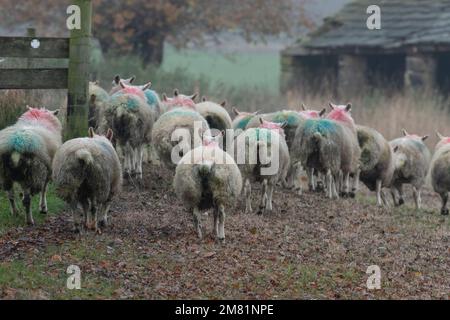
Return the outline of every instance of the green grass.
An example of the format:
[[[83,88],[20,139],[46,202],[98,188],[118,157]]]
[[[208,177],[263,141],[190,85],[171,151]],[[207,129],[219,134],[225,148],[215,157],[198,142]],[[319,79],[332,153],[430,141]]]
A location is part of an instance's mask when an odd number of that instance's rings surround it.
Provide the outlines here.
[[[21,202],[20,195],[20,188],[16,187],[16,202],[18,206],[20,214],[16,217],[12,217],[10,213],[9,201],[8,200],[5,192],[1,191],[0,194],[0,235],[5,232],[8,228],[26,225],[25,218],[25,214],[24,209]],[[62,211],[65,207],[65,203],[54,194],[54,189],[50,184],[49,189],[47,196],[47,202],[49,215],[56,214]],[[47,216],[39,213],[39,197],[37,194],[33,199],[32,204],[33,216],[35,220],[35,223],[40,224],[44,222]]]
[[[257,86],[265,88],[274,93],[278,93],[280,70],[279,54],[272,52],[242,52],[230,54],[223,54],[215,52],[209,52],[198,49],[183,50],[177,51],[173,47],[167,46],[162,67],[163,71],[172,72],[182,69],[195,78],[201,77],[205,77],[209,79],[215,84],[221,83],[228,86]]]

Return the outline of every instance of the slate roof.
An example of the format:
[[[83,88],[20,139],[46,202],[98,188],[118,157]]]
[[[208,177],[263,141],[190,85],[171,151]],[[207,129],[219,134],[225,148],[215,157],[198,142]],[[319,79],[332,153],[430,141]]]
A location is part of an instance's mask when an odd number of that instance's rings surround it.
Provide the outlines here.
[[[408,46],[419,46],[440,45],[450,47],[450,0],[357,0],[348,4],[338,13],[334,16],[324,20],[324,24],[316,31],[310,34],[308,39],[296,46],[287,49],[286,53],[302,53],[302,48],[320,50],[336,50],[348,48],[368,49],[372,48],[397,51]],[[366,12],[369,5],[378,5],[381,9],[381,30],[368,30],[366,23],[369,16]]]

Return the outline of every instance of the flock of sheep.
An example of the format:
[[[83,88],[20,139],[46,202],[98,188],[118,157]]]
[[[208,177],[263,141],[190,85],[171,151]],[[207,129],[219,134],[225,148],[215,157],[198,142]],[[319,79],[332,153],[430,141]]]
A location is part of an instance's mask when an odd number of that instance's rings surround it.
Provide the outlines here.
[[[274,187],[294,188],[300,193],[302,189],[299,178],[302,171],[306,171],[310,191],[323,191],[328,198],[355,197],[360,180],[372,191],[376,191],[378,205],[390,206],[383,188],[389,188],[395,205],[404,204],[402,184],[412,184],[416,208],[421,207],[421,190],[428,178],[433,188],[442,198],[441,214],[448,215],[447,203],[450,186],[450,138],[438,134],[440,140],[432,157],[424,142],[426,138],[403,131],[403,137],[388,142],[381,134],[372,128],[356,125],[351,115],[351,104],[339,106],[330,103],[330,112],[309,110],[303,105],[301,110],[284,110],[266,114],[248,113],[232,108],[235,117],[232,121],[224,103],[219,104],[203,99],[198,105],[194,101],[197,95],[187,96],[175,91],[172,99],[163,94],[162,100],[150,87],[151,83],[140,86],[133,85],[134,78],[124,79],[116,76],[109,94],[96,83],[89,83],[90,104],[88,137],[73,139],[62,144],[62,125],[56,116],[58,111],[30,108],[20,117],[16,124],[0,131],[0,186],[7,192],[12,215],[18,215],[13,184],[21,185],[27,224],[34,224],[31,208],[31,197],[40,193],[40,212],[47,213],[46,194],[48,183],[52,180],[58,196],[67,202],[72,209],[75,229],[80,232],[90,228],[98,232],[107,224],[110,203],[120,191],[123,178],[143,180],[142,165],[146,158],[155,156],[174,173],[173,187],[177,195],[192,214],[196,232],[202,239],[201,211],[213,209],[215,236],[224,241],[225,210],[236,202],[241,193],[245,198],[245,212],[252,212],[252,183],[262,183],[262,193],[258,213],[271,212]]]

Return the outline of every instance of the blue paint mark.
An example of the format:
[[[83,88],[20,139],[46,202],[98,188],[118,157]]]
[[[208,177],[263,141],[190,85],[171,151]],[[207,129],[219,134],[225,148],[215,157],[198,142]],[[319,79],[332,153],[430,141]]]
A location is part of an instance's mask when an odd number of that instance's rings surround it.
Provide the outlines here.
[[[322,119],[318,120],[314,119],[310,119],[305,122],[305,132],[308,134],[312,134],[316,132],[318,132],[323,135],[326,135],[330,133],[335,133],[337,129],[337,125],[333,121],[326,119]]]
[[[41,147],[41,144],[39,138],[31,132],[25,130],[21,130],[15,132],[9,137],[8,144],[11,149],[20,153],[32,153]]]
[[[155,106],[158,102],[158,97],[156,92],[152,90],[148,89],[144,91],[144,93],[146,97],[147,103],[151,106]]]
[[[237,124],[236,129],[246,130],[245,129],[246,127],[250,121],[253,117],[254,116],[247,116],[247,117],[240,120]]]

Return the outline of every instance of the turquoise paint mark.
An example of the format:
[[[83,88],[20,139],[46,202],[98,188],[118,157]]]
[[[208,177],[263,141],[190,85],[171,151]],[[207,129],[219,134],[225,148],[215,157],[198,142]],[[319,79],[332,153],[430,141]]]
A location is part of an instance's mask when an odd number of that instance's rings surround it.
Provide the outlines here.
[[[245,129],[246,127],[250,121],[253,117],[254,116],[249,116],[245,118],[244,118],[237,123],[237,125],[236,129],[246,130]]]
[[[148,89],[144,91],[144,93],[146,97],[147,103],[151,106],[153,106],[157,104],[158,102],[158,97],[156,92],[152,90]]]
[[[314,119],[310,119],[305,122],[305,132],[308,134],[312,134],[316,132],[318,132],[321,134],[327,134],[336,132],[337,126],[334,122],[327,119],[316,120]]]
[[[32,153],[41,147],[41,144],[39,138],[31,132],[25,130],[21,130],[13,133],[10,137],[8,141],[9,147],[16,151],[20,153]]]
[[[131,110],[133,110],[138,109],[139,105],[139,101],[136,99],[130,96],[128,96],[127,103],[127,108]]]

